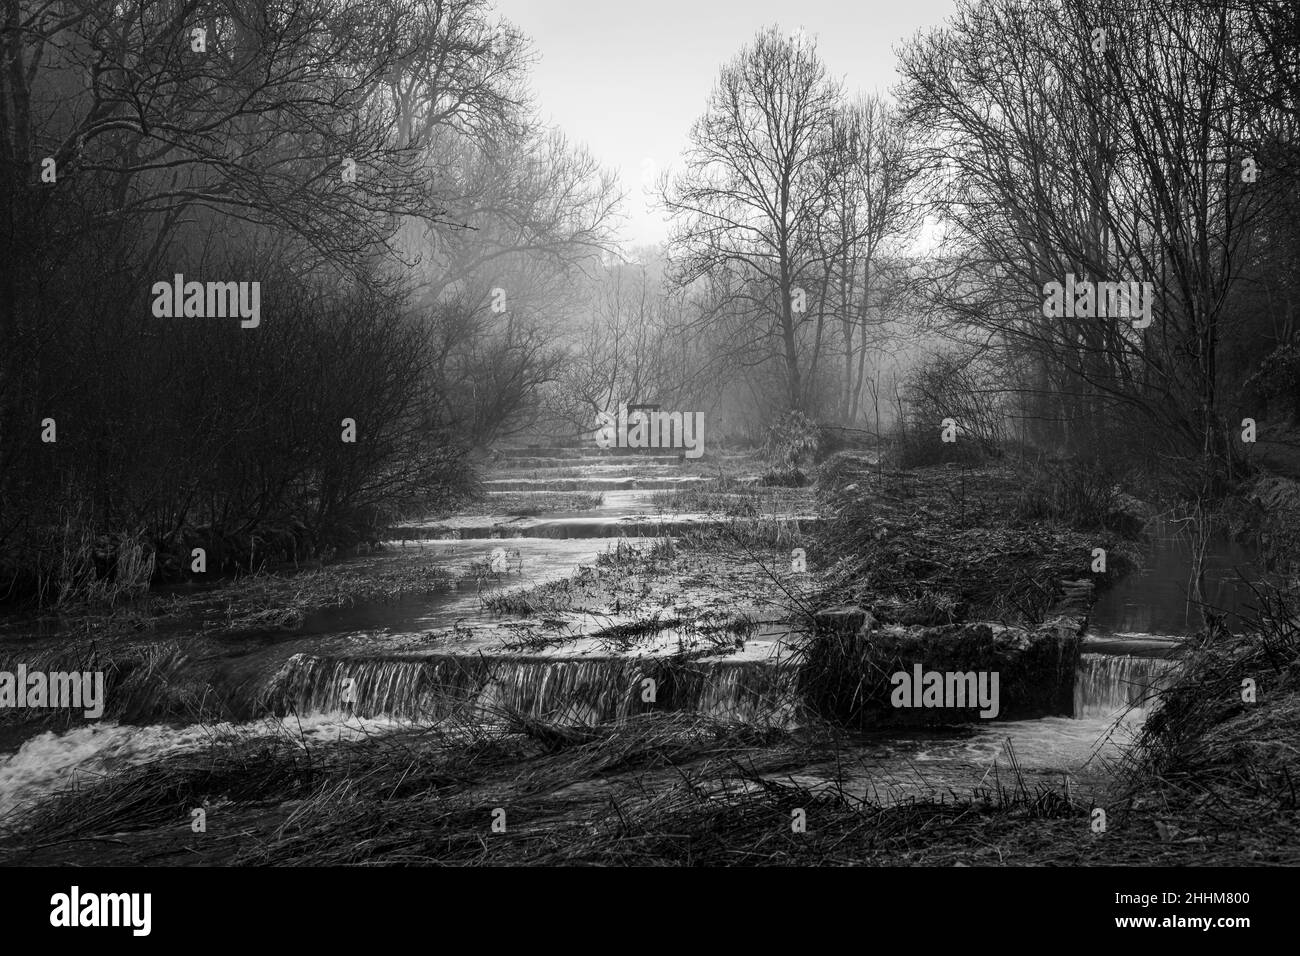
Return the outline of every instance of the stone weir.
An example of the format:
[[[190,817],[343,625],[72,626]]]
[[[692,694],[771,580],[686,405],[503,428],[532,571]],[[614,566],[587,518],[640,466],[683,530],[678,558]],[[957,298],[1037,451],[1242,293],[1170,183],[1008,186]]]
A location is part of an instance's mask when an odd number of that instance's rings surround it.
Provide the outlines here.
[[[520,713],[564,724],[592,725],[653,710],[693,711],[724,718],[769,722],[787,719],[791,714],[792,670],[760,661],[681,655],[666,657],[591,657],[567,659],[557,657],[436,655],[414,658],[326,657],[298,654],[286,661],[264,690],[264,702],[276,715],[350,712],[362,717],[382,716],[433,721],[459,715],[474,718]]]
[[[555,478],[551,477],[529,478],[495,478],[483,480],[482,487],[489,492],[555,491],[568,492],[592,492],[638,490],[649,491],[662,491],[707,487],[717,479],[700,475],[664,476],[646,476],[627,475],[619,477],[609,477]],[[753,476],[738,479],[739,483],[752,484],[758,480]]]
[[[857,606],[826,609],[817,615],[815,633],[802,653],[797,680],[800,696],[817,714],[858,729],[940,726],[990,720],[1010,720],[1073,714],[1075,681],[1092,593],[1091,581],[1066,581],[1064,596],[1039,626],[1022,628],[984,622],[953,623],[934,626],[882,624],[868,611]]]
[[[662,515],[633,515],[605,519],[592,516],[556,518],[524,518],[501,516],[463,517],[419,525],[391,527],[385,533],[386,541],[459,539],[464,540],[527,538],[539,539],[658,538],[732,526],[735,519],[718,514],[666,514]],[[791,531],[807,533],[819,528],[823,519],[813,514],[774,515],[775,520],[786,522]]]

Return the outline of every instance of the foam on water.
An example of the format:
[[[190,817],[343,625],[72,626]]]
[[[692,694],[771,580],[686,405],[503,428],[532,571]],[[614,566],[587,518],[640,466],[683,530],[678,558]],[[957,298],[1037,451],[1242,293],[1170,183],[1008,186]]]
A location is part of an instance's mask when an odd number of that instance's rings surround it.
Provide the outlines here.
[[[491,662],[485,660],[391,661],[303,658],[291,662],[281,675],[282,690],[303,717],[299,720],[270,719],[242,724],[138,727],[105,722],[40,734],[0,760],[0,819],[62,788],[90,784],[109,773],[181,752],[196,750],[233,735],[283,735],[316,743],[358,739],[410,726],[413,719],[436,719],[429,688],[437,686],[439,699],[455,684],[478,706],[496,705],[590,724],[639,712],[639,668],[646,663],[623,659]],[[918,794],[980,785],[993,767],[1009,768],[1010,753],[1028,774],[1076,774],[1099,757],[1114,758],[1146,716],[1143,707],[1130,709],[1171,666],[1169,660],[1084,654],[1076,680],[1074,717],[982,723],[954,733],[900,735],[884,738],[861,763],[860,783],[878,795]],[[789,702],[789,690],[777,669],[757,661],[698,663],[666,690],[660,704],[737,719],[774,719]],[[359,711],[377,715],[359,718],[343,712],[339,692],[345,676],[355,678]]]
[[[201,749],[215,742],[251,734],[285,736],[320,744],[341,740],[354,740],[391,731],[403,724],[387,718],[361,719],[336,713],[311,715],[298,720],[269,719],[242,724],[192,725],[182,727],[124,725],[109,721],[88,724],[61,732],[46,732],[26,740],[16,752],[0,757],[0,828],[14,811],[29,808],[49,794],[68,787],[88,785],[115,771],[153,761],[167,755]]]
[[[1172,674],[1177,665],[1174,661],[1162,658],[1085,653],[1080,655],[1074,690],[1074,717],[1079,718],[1116,718],[1130,709],[1144,711],[1148,708],[1155,692]]]

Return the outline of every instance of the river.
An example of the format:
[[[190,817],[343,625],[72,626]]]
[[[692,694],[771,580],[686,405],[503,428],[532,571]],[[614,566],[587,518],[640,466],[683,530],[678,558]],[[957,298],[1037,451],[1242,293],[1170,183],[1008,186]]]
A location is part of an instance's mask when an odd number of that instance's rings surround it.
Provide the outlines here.
[[[452,685],[487,708],[506,706],[589,723],[625,714],[634,659],[594,644],[570,643],[512,660],[492,651],[503,620],[483,609],[476,589],[312,612],[296,630],[244,636],[236,648],[224,647],[236,666],[261,677],[296,716],[286,723],[270,719],[240,725],[132,726],[106,721],[11,741],[0,757],[0,817],[29,806],[59,787],[88,783],[122,767],[139,765],[173,752],[201,748],[227,733],[284,732],[320,743],[378,733],[437,718],[438,696]],[[1142,724],[1151,687],[1174,667],[1169,657],[1199,622],[1187,599],[1192,548],[1185,538],[1165,533],[1154,538],[1150,562],[1101,597],[1093,610],[1076,678],[1073,715],[1008,722],[989,722],[932,733],[855,734],[835,767],[806,767],[796,778],[806,783],[835,778],[882,802],[958,793],[1008,780],[1014,764],[1028,784],[1069,782],[1081,794],[1103,785],[1109,768]],[[671,459],[573,458],[569,452],[532,452],[527,472],[507,460],[488,483],[489,498],[519,493],[601,492],[601,506],[528,518],[470,516],[406,528],[380,560],[399,560],[417,553],[432,566],[461,566],[506,548],[513,571],[487,587],[511,588],[563,578],[628,540],[642,544],[682,527],[723,520],[715,515],[663,515],[650,504],[654,491],[699,481]],[[772,665],[799,635],[779,620],[761,621],[739,654],[700,662],[674,691],[672,705],[741,720],[795,721],[785,673]],[[1205,587],[1209,599],[1239,612],[1248,600],[1236,569],[1252,573],[1250,553],[1222,539],[1212,546]],[[668,629],[649,649],[669,654],[679,636]],[[340,693],[349,678],[356,705]]]

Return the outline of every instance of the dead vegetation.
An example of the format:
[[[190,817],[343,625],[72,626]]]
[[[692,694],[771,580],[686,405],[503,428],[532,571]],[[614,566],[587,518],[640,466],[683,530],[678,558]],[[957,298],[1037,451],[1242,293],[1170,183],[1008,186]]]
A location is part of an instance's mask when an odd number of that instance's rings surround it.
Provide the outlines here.
[[[1300,679],[1300,596],[1268,584],[1255,588],[1259,608],[1243,633],[1232,635],[1215,629],[1197,636],[1187,650],[1177,677],[1161,694],[1160,705],[1147,722],[1130,757],[1131,792],[1135,804],[1194,818],[1212,830],[1226,825],[1256,828],[1279,822],[1293,829],[1300,823],[1297,784],[1300,780]]]
[[[1049,791],[1012,786],[982,791],[972,803],[916,802],[885,806],[856,797],[835,780],[814,787],[796,782],[789,774],[812,759],[829,759],[837,743],[824,729],[790,732],[681,714],[643,716],[594,729],[558,727],[532,718],[505,715],[493,724],[434,728],[316,749],[287,735],[222,741],[205,752],[174,756],[58,798],[25,822],[23,831],[0,845],[6,863],[58,862],[88,840],[99,845],[104,860],[124,862],[146,856],[171,862],[244,865],[431,864],[653,864],[662,865],[819,864],[896,861],[941,832],[949,845],[978,852],[978,834],[991,816],[1013,814],[1021,821],[1083,820],[1086,810]],[[208,807],[208,834],[192,834],[188,825],[194,807]],[[499,811],[505,832],[493,832],[494,811]]]
[[[914,471],[893,471],[838,459],[827,471],[820,490],[827,519],[817,538],[818,551],[838,558],[824,580],[825,604],[858,603],[870,608],[879,620],[894,623],[947,623],[964,620],[989,620],[1014,625],[1038,626],[1065,593],[1065,582],[1088,576],[1100,586],[1123,575],[1140,557],[1139,547],[1116,532],[1078,531],[1058,519],[1024,517],[1016,506],[1023,489],[1019,474],[1007,466],[991,466],[975,469],[952,466]],[[1098,546],[1108,550],[1107,572],[1091,573],[1092,550]]]
[[[502,713],[482,719],[323,746],[295,737],[290,721],[281,734],[218,739],[206,750],[172,756],[52,799],[0,844],[0,860],[9,865],[73,861],[91,843],[100,862],[247,865],[1058,865],[1257,862],[1300,863],[1300,848],[1280,830],[1278,816],[1208,835],[1167,807],[1125,806],[1117,795],[1106,833],[1091,831],[1091,804],[1062,788],[1028,784],[1012,753],[1004,773],[969,793],[882,803],[859,795],[844,774],[809,782],[799,771],[810,766],[845,763],[845,742],[832,728],[814,724],[795,731],[711,719],[691,714],[648,713],[597,727],[559,725],[525,715]],[[190,832],[191,810],[207,808],[207,833]]]
[[[791,729],[715,720],[692,713],[652,712],[590,727],[506,711],[349,743],[313,744],[291,733],[222,739],[206,751],[175,755],[56,797],[0,844],[0,859],[8,863],[70,863],[92,843],[108,863],[355,865],[399,864],[908,865],[1300,863],[1294,781],[1300,721],[1300,644],[1291,597],[1261,590],[1261,614],[1248,637],[1208,634],[1194,647],[1102,804],[1110,818],[1104,834],[1090,828],[1092,806],[1065,787],[1030,785],[1010,754],[1010,772],[976,790],[943,798],[880,803],[860,796],[845,774],[808,774],[849,762],[855,739],[813,719]],[[946,626],[994,607],[1001,588],[1021,594],[1023,620],[1042,614],[1054,597],[1050,581],[1079,572],[1092,537],[1019,517],[1005,503],[1017,493],[1006,472],[897,474],[838,460],[825,491],[839,516],[809,555],[847,553],[827,574],[830,581],[862,580],[868,607],[895,622]],[[743,530],[620,548],[573,580],[523,594],[543,620],[553,609],[632,599],[632,614],[688,593],[691,579],[727,604],[727,585],[779,591],[783,536]],[[190,810],[208,807],[209,833],[189,831]],[[615,626],[605,636],[633,644],[641,631]],[[1242,680],[1256,680],[1258,703],[1241,701]],[[1044,595],[1027,599],[1016,581],[1040,582]],[[491,829],[496,809],[504,810],[504,832]],[[873,494],[841,494],[869,482]],[[719,635],[726,637],[728,620],[714,616]],[[791,826],[800,810],[806,832]]]

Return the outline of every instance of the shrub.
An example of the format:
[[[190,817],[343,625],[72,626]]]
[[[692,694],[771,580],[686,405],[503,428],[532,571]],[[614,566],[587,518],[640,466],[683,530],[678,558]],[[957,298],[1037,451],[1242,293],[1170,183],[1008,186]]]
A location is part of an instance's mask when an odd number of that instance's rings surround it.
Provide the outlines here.
[[[32,344],[31,375],[15,380],[16,399],[0,410],[0,433],[14,438],[0,444],[0,596],[52,604],[111,602],[140,594],[154,575],[188,574],[193,547],[206,548],[208,573],[301,558],[364,541],[400,509],[469,494],[474,485],[464,450],[441,420],[428,336],[402,299],[356,283],[300,279],[271,263],[244,270],[234,264],[218,274],[256,274],[262,283],[264,324],[253,335],[229,321],[177,321],[161,333],[148,308],[127,298],[92,297],[78,335],[67,335],[67,348],[41,350]],[[58,443],[43,444],[29,423],[49,416],[58,422]],[[356,442],[342,441],[344,418],[356,421]],[[22,359],[0,354],[0,376]]]
[[[838,490],[861,476],[865,464],[857,457],[847,452],[836,452],[822,462],[817,471],[816,482],[819,489],[825,492]]]
[[[1022,484],[1015,508],[1017,516],[1030,520],[1044,519],[1065,522],[1080,529],[1109,529],[1123,531],[1132,530],[1119,526],[1121,517],[1118,507],[1120,488],[1116,475],[1111,466],[1097,459],[1035,464]]]
[[[807,475],[797,467],[773,468],[767,470],[759,479],[758,483],[765,487],[805,487],[809,482]]]
[[[922,435],[926,439],[919,445],[905,447],[903,459],[918,454],[923,459],[917,464],[933,464],[942,461],[962,460],[973,452],[959,447],[973,445],[985,455],[997,455],[1007,440],[1006,426],[1008,419],[1006,396],[999,371],[973,358],[945,354],[931,357],[916,368],[908,377],[906,389],[910,426],[905,436]],[[959,440],[943,448],[932,450],[925,447],[931,434],[938,445],[941,422],[950,418],[957,423]]]
[[[821,432],[817,423],[802,412],[795,410],[785,414],[781,420],[768,428],[763,450],[765,455],[777,466],[777,470],[789,474],[796,472],[801,463],[816,456],[821,438]]]
[[[923,431],[915,428],[895,436],[885,454],[885,461],[889,466],[901,469],[907,469],[947,464],[975,465],[984,461],[986,456],[981,446],[971,441],[942,442],[938,425]]]

